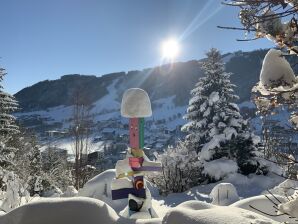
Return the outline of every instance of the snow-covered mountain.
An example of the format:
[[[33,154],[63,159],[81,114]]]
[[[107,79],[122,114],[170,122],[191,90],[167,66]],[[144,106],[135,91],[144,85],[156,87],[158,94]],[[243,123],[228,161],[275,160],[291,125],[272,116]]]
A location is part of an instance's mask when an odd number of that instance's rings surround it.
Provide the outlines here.
[[[64,129],[68,127],[72,112],[75,93],[78,93],[92,104],[91,114],[96,122],[100,122],[110,120],[123,120],[120,116],[120,103],[123,92],[127,89],[133,87],[139,87],[145,89],[148,93],[151,99],[153,108],[153,116],[151,120],[158,124],[164,124],[168,129],[172,130],[186,122],[181,118],[185,114],[190,96],[190,90],[193,89],[197,81],[203,74],[200,68],[200,61],[193,60],[186,62],[178,62],[171,65],[165,65],[138,71],[121,72],[104,75],[99,77],[74,74],[75,75],[66,75],[57,80],[46,80],[24,89],[15,94],[22,110],[16,114],[22,124],[27,127],[31,127],[40,132],[56,129]],[[239,105],[251,109],[250,99],[252,86],[258,82],[262,62],[267,50],[258,50],[250,52],[236,52],[223,55],[223,59],[226,64],[226,71],[234,73],[231,77],[232,82],[237,86],[235,92],[240,96]],[[252,112],[246,116],[254,116]]]

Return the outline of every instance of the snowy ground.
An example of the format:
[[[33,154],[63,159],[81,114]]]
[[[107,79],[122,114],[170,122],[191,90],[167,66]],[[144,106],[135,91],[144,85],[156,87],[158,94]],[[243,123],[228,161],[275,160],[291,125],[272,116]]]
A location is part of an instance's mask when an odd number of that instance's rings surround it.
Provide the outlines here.
[[[211,200],[209,196],[210,192],[216,184],[212,184],[196,187],[184,193],[176,194],[171,194],[166,197],[159,196],[157,191],[151,184],[149,187],[152,193],[153,198],[153,206],[161,218],[149,221],[143,220],[139,220],[136,222],[119,217],[117,213],[126,206],[126,200],[114,201],[111,200],[110,183],[115,176],[115,170],[108,170],[89,181],[84,188],[79,191],[79,196],[91,197],[96,199],[86,199],[78,197],[67,199],[55,198],[57,199],[40,199],[18,208],[7,214],[0,215],[0,223],[6,224],[29,224],[40,223],[41,219],[45,223],[53,223],[57,224],[62,223],[80,223],[84,219],[84,223],[102,223],[106,224],[113,223],[161,223],[165,224],[198,223],[273,223],[275,222],[253,211],[246,205],[257,202],[257,206],[266,207],[268,203],[264,198],[254,197],[240,201],[228,207],[215,206],[210,204]],[[280,183],[282,179],[271,176],[266,177],[258,176],[245,177],[238,174],[221,181],[233,183],[238,191],[239,197],[248,197],[260,194],[263,191],[268,188],[272,188]],[[48,214],[56,213],[55,218]]]
[[[183,193],[171,194],[165,197],[159,196],[156,188],[150,184],[148,185],[153,197],[152,203],[160,218],[149,220],[129,220],[119,216],[119,212],[127,205],[127,200],[121,200],[115,201],[111,200],[111,192],[110,185],[111,181],[115,176],[115,170],[107,170],[90,180],[79,192],[77,197],[66,197],[77,193],[68,192],[63,198],[38,198],[6,214],[0,212],[0,223],[3,224],[62,224],[66,223],[77,224],[82,223],[95,224],[112,224],[119,223],[128,224],[132,223],[157,224],[198,224],[225,223],[229,224],[250,223],[266,224],[284,221],[294,221],[284,216],[279,216],[275,217],[267,216],[251,208],[250,205],[269,213],[276,214],[274,206],[265,196],[259,196],[267,189],[271,189],[275,187],[274,192],[282,193],[285,186],[295,185],[298,183],[284,182],[280,186],[279,184],[284,180],[276,176],[261,176],[253,175],[246,177],[239,174],[232,175],[220,182],[232,184],[221,184],[221,187],[217,186],[215,190],[219,192],[219,189],[230,190],[233,183],[238,193],[237,197],[233,196],[231,201],[224,201],[231,206],[219,206],[211,204],[212,200],[210,193],[218,183],[199,186]],[[281,201],[286,203],[286,198],[282,196],[276,196]],[[233,204],[229,203],[238,199],[238,194],[241,200]],[[230,195],[236,194],[231,190]],[[225,190],[221,194],[226,195]],[[217,193],[213,193],[216,198]]]

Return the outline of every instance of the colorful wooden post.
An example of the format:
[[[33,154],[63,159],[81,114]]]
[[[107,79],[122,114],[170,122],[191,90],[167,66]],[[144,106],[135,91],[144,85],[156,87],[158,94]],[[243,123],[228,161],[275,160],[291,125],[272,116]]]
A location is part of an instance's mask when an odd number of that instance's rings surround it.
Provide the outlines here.
[[[150,192],[146,186],[146,181],[144,177],[144,172],[160,171],[162,167],[160,163],[150,161],[144,153],[144,127],[145,125],[144,118],[152,115],[150,100],[147,93],[143,90],[139,89],[129,89],[124,94],[121,106],[121,112],[122,116],[129,118],[129,146],[126,159],[120,160],[116,163],[116,177],[112,183],[112,199],[114,200],[128,198],[128,206],[125,211],[126,215],[125,216],[131,217],[132,214],[140,211],[153,217],[152,213]]]

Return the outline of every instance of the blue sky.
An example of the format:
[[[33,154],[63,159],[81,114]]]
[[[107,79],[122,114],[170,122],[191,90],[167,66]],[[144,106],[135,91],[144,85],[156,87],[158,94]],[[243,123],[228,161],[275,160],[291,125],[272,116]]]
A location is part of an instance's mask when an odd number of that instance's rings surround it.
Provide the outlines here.
[[[211,47],[219,48],[223,53],[240,50],[247,51],[255,49],[272,47],[273,43],[267,40],[260,40],[252,42],[238,42],[234,39],[245,37],[242,32],[223,30],[216,28],[217,25],[224,25],[239,26],[237,16],[237,9],[221,5],[219,0],[28,0],[24,1],[10,0],[0,0],[0,26],[1,30],[0,41],[0,66],[6,68],[8,74],[3,85],[8,92],[15,93],[25,87],[46,79],[56,79],[65,74],[90,74],[99,76],[108,73],[141,69],[159,65],[161,61],[160,45],[166,39],[173,36],[180,40],[181,52],[175,61],[184,61],[202,58],[207,50]]]

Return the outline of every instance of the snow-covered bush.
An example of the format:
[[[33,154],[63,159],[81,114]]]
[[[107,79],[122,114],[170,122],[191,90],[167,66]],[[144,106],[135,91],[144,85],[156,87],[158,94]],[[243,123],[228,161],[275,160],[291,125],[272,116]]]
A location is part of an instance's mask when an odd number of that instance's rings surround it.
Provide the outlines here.
[[[61,156],[59,152],[56,148],[52,147],[49,146],[43,154],[42,159],[42,175],[43,192],[41,192],[42,195],[44,191],[50,191],[55,188],[58,188],[64,191],[66,190],[68,186],[72,185],[72,175],[71,171],[72,171],[68,164],[66,159],[62,157]]]
[[[230,183],[219,183],[221,184],[217,184],[212,190],[209,196],[212,198],[212,204],[225,206],[228,205],[229,205],[239,200],[239,197],[236,189],[234,185]]]
[[[154,174],[149,176],[149,180],[153,183],[157,185],[161,194],[175,193],[182,192],[186,191],[200,182],[200,164],[197,158],[197,155],[195,151],[189,151],[183,142],[181,142],[175,147],[170,147],[162,154],[158,156],[158,160],[162,163],[162,172]]]
[[[19,178],[15,173],[11,171],[7,171],[2,169],[1,172],[0,172],[3,184],[3,188],[5,189],[5,193],[3,198],[2,199],[1,209],[7,212],[11,210],[16,208],[22,204],[22,199],[26,200],[27,202],[29,199],[29,193],[26,189],[22,184],[21,180]]]

